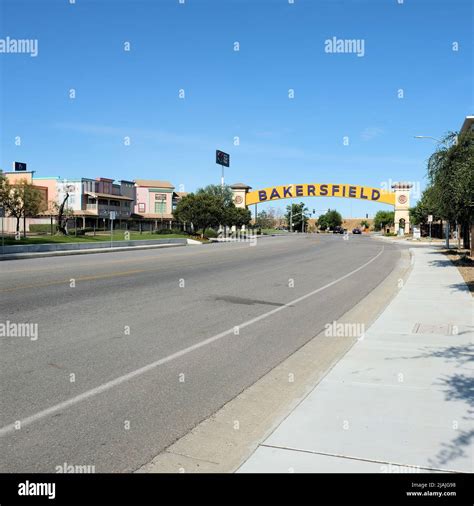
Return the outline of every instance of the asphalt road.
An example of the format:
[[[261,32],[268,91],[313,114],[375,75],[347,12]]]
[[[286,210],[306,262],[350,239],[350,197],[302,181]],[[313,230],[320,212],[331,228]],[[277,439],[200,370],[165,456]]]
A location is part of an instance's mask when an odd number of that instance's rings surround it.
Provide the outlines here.
[[[400,255],[397,247],[364,237],[351,236],[346,242],[340,235],[311,235],[307,236],[262,238],[255,247],[245,243],[223,244],[155,250],[0,262],[0,321],[38,323],[38,340],[22,337],[0,337],[0,472],[54,472],[60,464],[95,466],[95,472],[133,472],[249,386],[361,300],[390,273]]]

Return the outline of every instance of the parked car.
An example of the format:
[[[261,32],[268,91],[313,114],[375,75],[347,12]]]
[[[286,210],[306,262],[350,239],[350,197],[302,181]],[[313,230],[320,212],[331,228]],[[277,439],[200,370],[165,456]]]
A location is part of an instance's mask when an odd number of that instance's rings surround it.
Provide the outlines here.
[[[360,229],[358,228],[354,228],[352,231],[353,234],[360,234],[362,233]]]
[[[335,234],[344,234],[345,230],[345,229],[339,226],[335,226],[337,227],[334,227],[333,232]]]

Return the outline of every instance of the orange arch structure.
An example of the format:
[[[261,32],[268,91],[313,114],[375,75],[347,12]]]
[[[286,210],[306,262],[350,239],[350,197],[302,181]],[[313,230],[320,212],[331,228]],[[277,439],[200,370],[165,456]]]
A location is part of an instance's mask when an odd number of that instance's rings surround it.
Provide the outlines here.
[[[345,184],[326,184],[312,183],[310,184],[295,184],[275,186],[253,191],[250,191],[245,194],[245,206],[277,200],[291,198],[316,197],[331,197],[352,198],[382,203],[395,206],[396,202],[395,192],[364,186]]]

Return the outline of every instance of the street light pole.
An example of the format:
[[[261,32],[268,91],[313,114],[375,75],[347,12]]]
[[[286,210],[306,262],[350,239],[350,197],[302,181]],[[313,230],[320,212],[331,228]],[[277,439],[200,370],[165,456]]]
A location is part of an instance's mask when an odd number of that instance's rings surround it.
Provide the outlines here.
[[[294,202],[290,201],[290,232],[294,231],[293,230],[293,203]]]
[[[304,231],[304,226],[305,224],[304,219],[305,215],[303,210],[302,212],[294,214],[297,216],[302,215],[302,234]],[[292,226],[292,219],[293,215],[291,211],[291,218],[290,220],[291,224],[291,228]]]

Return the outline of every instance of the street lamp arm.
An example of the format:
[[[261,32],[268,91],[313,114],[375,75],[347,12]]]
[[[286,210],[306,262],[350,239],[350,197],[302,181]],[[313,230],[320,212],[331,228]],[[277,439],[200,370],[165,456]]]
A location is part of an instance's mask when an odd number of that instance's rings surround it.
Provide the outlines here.
[[[443,144],[447,146],[448,146],[448,144],[447,140],[444,140],[440,139],[430,136],[424,136],[416,135],[418,136],[414,136],[414,138],[419,139],[430,139],[435,141],[439,144]],[[455,135],[454,141],[454,145],[457,145],[458,143],[458,135]]]
[[[442,143],[442,140],[435,138],[431,136],[426,136],[416,135],[418,136],[414,136],[414,138],[419,139],[430,139],[434,140],[439,143]]]

